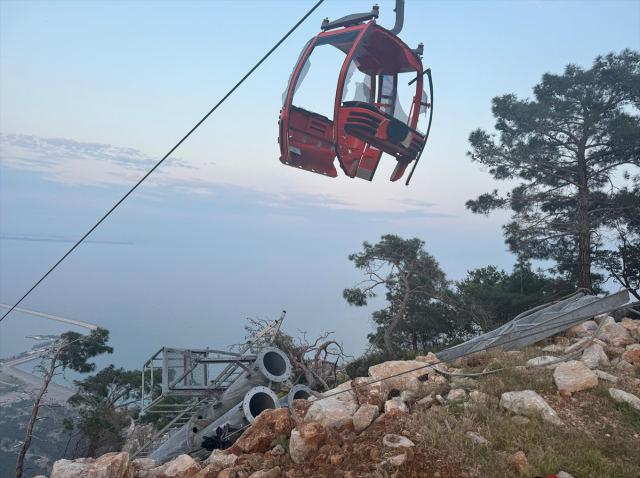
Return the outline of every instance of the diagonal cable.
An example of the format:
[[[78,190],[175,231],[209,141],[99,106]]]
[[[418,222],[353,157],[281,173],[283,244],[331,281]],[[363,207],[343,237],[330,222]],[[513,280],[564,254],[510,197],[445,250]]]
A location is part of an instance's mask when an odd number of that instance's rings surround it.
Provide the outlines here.
[[[258,67],[304,22],[325,0],[319,0],[275,45],[219,102],[158,162],[154,167],[150,170],[111,208],[81,239],[39,280],[0,319],[1,321],[10,313],[74,250],[140,185],[209,117]]]

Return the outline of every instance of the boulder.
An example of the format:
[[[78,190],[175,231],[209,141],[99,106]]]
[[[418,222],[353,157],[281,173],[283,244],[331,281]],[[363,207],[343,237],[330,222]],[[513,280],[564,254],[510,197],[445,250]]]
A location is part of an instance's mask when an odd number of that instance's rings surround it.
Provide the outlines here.
[[[309,408],[311,407],[312,403],[306,399],[295,399],[292,404],[293,412],[292,417],[296,423],[296,424],[303,421],[307,413]]]
[[[404,413],[408,413],[409,410],[405,403],[398,397],[395,397],[385,402],[384,409],[385,413],[389,413],[392,410],[398,410]]]
[[[416,445],[412,441],[407,438],[400,435],[390,434],[386,434],[383,438],[383,444],[388,447],[393,448],[404,447],[408,448],[413,447]]]
[[[348,381],[320,395],[334,398],[342,402],[355,404],[357,407],[358,403],[358,399],[355,392],[351,390],[352,387],[351,382]],[[307,401],[314,402],[319,400],[319,397],[311,396]]]
[[[203,462],[203,466],[213,465],[218,469],[218,473],[224,469],[236,467],[238,456],[233,454],[227,454],[220,450],[213,450],[210,456]]]
[[[351,387],[355,389],[354,391],[357,397],[358,402],[360,405],[369,404],[378,406],[379,410],[382,410],[387,397],[387,395],[381,386],[381,382],[377,382],[370,385],[365,385],[367,384],[374,380],[374,379],[366,377],[359,377],[351,380]]]
[[[526,366],[531,367],[540,367],[545,366],[550,363],[558,360],[558,357],[552,356],[542,356],[536,357],[531,359],[526,362]],[[554,368],[558,366],[558,363],[549,365],[550,368]]]
[[[597,386],[598,380],[596,376],[584,363],[573,360],[561,364],[554,370],[554,382],[559,390],[567,390],[572,393]]]
[[[501,395],[500,405],[506,409],[515,413],[520,413],[526,415],[540,413],[545,420],[555,424],[560,424],[562,423],[555,411],[549,405],[546,401],[535,392],[531,390],[507,392]]]
[[[325,437],[324,427],[315,421],[305,421],[292,430],[289,446],[289,451],[292,461],[297,464],[303,463],[307,456],[317,451],[320,444]]]
[[[600,370],[593,370],[594,373],[598,379],[600,379],[605,380],[614,384],[618,383],[619,378],[615,376]]]
[[[581,338],[591,336],[598,326],[595,321],[590,320],[577,325],[570,328],[566,330],[567,337],[574,337]]]
[[[247,478],[278,478],[281,474],[281,468],[277,466],[268,470],[260,470],[248,476],[250,477]]]
[[[551,353],[555,353],[559,354],[564,352],[564,350],[566,347],[561,345],[553,344],[554,345],[550,345],[543,348],[542,349],[543,352]]]
[[[485,393],[475,390],[469,393],[469,397],[473,402],[478,403],[486,403],[489,401],[489,397],[490,396]]]
[[[633,320],[629,318],[623,318],[620,324],[628,331],[631,336],[635,341],[640,342],[640,320]]]
[[[238,439],[235,443],[246,453],[264,453],[270,448],[270,444],[280,435],[290,436],[292,430],[296,424],[290,413],[288,408],[267,409],[256,417],[253,423]]]
[[[452,389],[447,395],[445,398],[449,401],[458,400],[462,400],[467,398],[467,395],[464,389]]]
[[[364,404],[359,408],[353,416],[353,424],[356,435],[360,433],[368,427],[378,418],[379,414],[379,408],[375,405],[368,404]]]
[[[626,347],[626,350],[621,357],[623,361],[625,361],[631,364],[640,364],[640,344],[633,344]]]
[[[51,474],[51,478],[133,478],[134,474],[133,469],[129,462],[129,454],[124,451],[119,453],[108,453],[94,460],[59,460],[54,463]]]
[[[608,345],[602,341],[596,338],[592,340],[591,336],[582,339],[573,344],[565,349],[563,353],[568,354],[575,352],[579,350],[584,346],[591,341],[591,344],[598,344],[604,347],[604,346]]]
[[[609,393],[614,400],[618,402],[626,402],[634,408],[640,411],[640,398],[634,395],[624,391],[617,389],[613,388],[609,388]]]
[[[530,471],[530,467],[527,459],[525,455],[521,450],[512,455],[507,458],[507,464],[511,466],[514,470],[518,472],[520,476],[524,476],[529,475]]]
[[[200,467],[196,461],[188,455],[184,454],[179,456],[170,462],[164,473],[167,478],[188,478],[196,475],[200,471]]]
[[[465,434],[467,438],[468,438],[472,441],[477,444],[484,445],[489,445],[490,443],[488,440],[479,434],[475,432],[470,431]]]
[[[358,404],[351,401],[340,401],[334,396],[314,402],[305,416],[305,421],[311,420],[316,421],[323,427],[346,428],[352,427],[353,423],[353,416],[358,408]]]
[[[609,345],[615,347],[622,347],[634,343],[634,340],[625,327],[620,324],[614,323],[612,324],[604,325],[599,332],[598,337]]]
[[[400,373],[407,372],[402,375],[384,380],[381,384],[381,389],[387,393],[392,389],[403,390],[408,389],[414,391],[419,390],[421,383],[418,378],[422,376],[429,367],[426,367],[424,362],[409,360],[407,361],[392,361],[386,362],[370,367],[368,372],[370,377],[376,380],[393,376]]]
[[[440,360],[436,357],[436,355],[431,352],[430,352],[425,356],[417,356],[414,361],[430,364],[439,364]]]
[[[593,344],[593,343],[586,348],[580,360],[583,363],[590,369],[598,368],[599,364],[605,365],[609,365],[609,360],[603,348],[600,344]]]

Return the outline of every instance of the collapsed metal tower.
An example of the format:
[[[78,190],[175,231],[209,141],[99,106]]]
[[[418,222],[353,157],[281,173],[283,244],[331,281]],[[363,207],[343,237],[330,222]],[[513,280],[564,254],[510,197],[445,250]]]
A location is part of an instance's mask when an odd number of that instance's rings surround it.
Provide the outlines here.
[[[256,416],[264,410],[291,407],[294,399],[306,399],[311,395],[308,387],[301,385],[292,386],[289,380],[291,365],[285,353],[272,346],[285,315],[284,310],[281,316],[257,333],[237,352],[203,349],[180,349],[164,347],[157,352],[143,365],[141,391],[143,412],[147,414],[158,414],[170,418],[169,422],[133,454],[131,458],[146,456],[160,462],[165,462],[185,453],[195,455],[204,454],[211,450],[230,446],[253,421]],[[161,371],[161,392],[156,398],[153,393],[157,388],[157,371]],[[288,389],[288,393],[279,399],[276,394]]]

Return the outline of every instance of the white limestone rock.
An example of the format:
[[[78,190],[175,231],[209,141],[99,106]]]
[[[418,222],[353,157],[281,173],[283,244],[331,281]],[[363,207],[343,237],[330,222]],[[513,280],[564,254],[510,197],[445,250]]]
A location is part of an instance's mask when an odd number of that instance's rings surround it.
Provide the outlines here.
[[[369,404],[364,404],[359,408],[353,416],[353,424],[356,434],[360,433],[367,428],[378,418],[379,414],[379,409],[377,406]]]
[[[598,344],[604,347],[606,346],[605,342],[601,341],[596,338],[592,340],[591,336],[582,339],[573,344],[565,349],[563,353],[568,354],[575,352],[579,350],[589,342],[591,341],[591,344]]]
[[[550,368],[556,368],[559,364],[546,365],[548,364],[557,360],[558,360],[558,357],[552,356],[542,356],[536,357],[531,359],[527,361],[526,366],[533,367],[538,367],[547,366]]]
[[[469,393],[469,397],[473,402],[478,403],[488,403],[489,399],[489,395],[485,393],[475,390]]]
[[[612,347],[622,347],[634,343],[634,340],[624,326],[620,324],[614,323],[612,324],[604,325],[601,329],[597,337]]]
[[[447,395],[445,398],[449,401],[458,400],[462,400],[467,398],[467,395],[464,389],[452,389]]]
[[[568,473],[564,472],[565,471],[561,471],[556,474],[557,478],[574,478],[573,476]]]
[[[554,370],[554,382],[559,390],[567,390],[572,393],[597,386],[598,379],[594,373],[583,363],[578,361],[573,360],[561,364]]]
[[[337,399],[337,397],[331,397],[314,402],[305,415],[305,421],[312,420],[316,421],[324,427],[332,427],[339,428],[352,426],[353,422],[353,416],[359,407],[357,402],[350,401],[342,401]]]
[[[593,370],[594,373],[598,379],[601,379],[612,383],[615,384],[619,381],[618,377],[600,370]]]
[[[188,455],[184,454],[179,456],[170,462],[164,473],[167,478],[188,478],[194,476],[200,471],[200,467],[194,459]]]
[[[599,367],[601,365],[609,365],[609,360],[605,352],[603,347],[599,344],[593,344],[593,343],[586,348],[580,360],[583,363],[590,369],[594,369]]]
[[[289,443],[289,451],[292,462],[298,464],[303,463],[308,456],[318,450],[319,445],[325,437],[324,429],[317,421],[308,421],[300,424],[292,430]]]
[[[566,333],[567,337],[574,337],[581,338],[591,336],[598,326],[595,321],[590,320],[577,325],[567,329]]]
[[[531,390],[517,391],[503,393],[500,400],[500,405],[504,408],[515,413],[520,413],[525,415],[539,413],[542,415],[543,419],[555,424],[561,424],[562,422],[553,408],[540,396],[535,392]]]
[[[400,390],[410,390],[414,392],[418,391],[422,384],[418,379],[430,369],[433,374],[433,369],[429,367],[425,367],[426,363],[410,360],[405,361],[390,361],[375,365],[369,368],[368,373],[370,378],[376,380],[393,376],[400,373],[407,372],[402,375],[387,379],[381,382],[384,397],[388,395],[388,391],[395,389]]]
[[[383,437],[383,444],[388,447],[392,448],[405,447],[413,447],[416,445],[412,441],[405,437],[398,435],[392,434],[388,434]]]
[[[384,409],[385,413],[389,413],[390,410],[396,409],[401,411],[405,413],[409,413],[409,410],[406,404],[399,397],[395,397],[385,402]]]
[[[633,320],[629,318],[623,318],[620,324],[628,331],[631,336],[636,342],[640,342],[640,320]]]
[[[640,398],[630,393],[617,389],[613,388],[609,388],[609,393],[614,400],[618,402],[625,402],[630,404],[634,409],[640,410]]]
[[[119,453],[108,453],[96,459],[72,460],[59,460],[54,463],[50,478],[133,478],[133,468],[129,462],[129,454],[124,451]]]
[[[236,466],[237,461],[238,457],[232,454],[225,454],[223,450],[216,449],[212,451],[211,455],[204,461],[202,465],[203,467],[207,466],[211,464],[215,464],[218,472],[228,468],[232,468]]]

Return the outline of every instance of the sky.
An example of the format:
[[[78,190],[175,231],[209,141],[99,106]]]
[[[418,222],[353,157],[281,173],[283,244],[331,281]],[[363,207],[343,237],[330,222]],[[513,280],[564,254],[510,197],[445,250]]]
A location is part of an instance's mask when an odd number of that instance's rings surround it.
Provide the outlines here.
[[[501,229],[509,214],[474,215],[465,209],[465,202],[495,188],[505,191],[510,184],[497,183],[467,157],[469,133],[478,127],[492,131],[491,98],[509,93],[528,98],[544,72],[561,73],[569,62],[588,68],[596,56],[629,48],[640,50],[640,1],[406,1],[404,28],[400,36],[410,47],[425,43],[424,64],[432,69],[434,81],[434,121],[429,141],[410,186],[388,181],[395,162],[384,157],[372,183],[340,175],[335,180],[280,165],[276,125],[284,88],[303,45],[316,34],[323,19],[370,11],[373,2],[327,0],[162,166],[93,233],[93,243],[80,245],[20,306],[98,324],[110,330],[115,354],[97,361],[136,369],[162,346],[219,348],[243,340],[246,317],[277,318],[286,309],[285,331],[307,331],[311,336],[331,330],[353,356],[365,349],[370,314],[385,304],[380,297],[364,308],[350,308],[341,291],[363,279],[347,256],[360,250],[363,241],[375,242],[385,233],[421,238],[452,281],[462,279],[468,270],[492,264],[510,270],[516,258],[505,250]],[[78,239],[166,152],[314,5],[308,1],[161,1],[25,2],[0,0],[0,237],[31,236]],[[0,239],[0,303],[14,303],[71,247],[72,243]],[[14,312],[0,324],[0,357],[31,347],[27,334],[61,332],[61,324]],[[380,25],[394,26],[393,2],[380,0]],[[337,86],[307,78],[305,85],[325,95]]]

